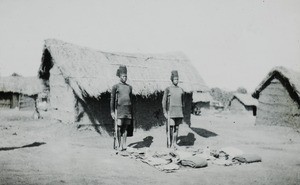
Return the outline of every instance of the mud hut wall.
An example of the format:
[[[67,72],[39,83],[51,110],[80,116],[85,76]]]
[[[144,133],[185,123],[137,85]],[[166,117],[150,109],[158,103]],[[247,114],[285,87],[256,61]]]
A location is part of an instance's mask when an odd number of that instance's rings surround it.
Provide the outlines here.
[[[162,104],[162,99],[163,93],[157,93],[157,94],[146,97],[138,95],[134,95],[133,105],[133,109],[134,115],[133,115],[135,122],[135,127],[140,128],[144,130],[149,130],[154,127],[163,125],[167,122],[163,115]],[[110,115],[110,93],[106,92],[107,93],[102,93],[98,99],[89,97],[85,97],[84,102],[80,101],[85,113],[81,116],[87,116],[91,122],[95,126],[100,126],[110,133],[113,129],[113,120]],[[185,117],[184,122],[190,125],[190,117],[192,105],[192,93],[187,93],[185,99],[186,99],[185,104],[185,111],[184,113]],[[85,119],[82,118],[78,119],[80,125],[80,121]]]
[[[185,103],[184,108],[184,123],[188,124],[190,127],[191,123],[191,116],[192,104],[193,98],[191,97],[193,97],[192,93],[185,93],[184,99]]]
[[[35,101],[36,101],[34,97],[33,96],[21,95],[19,97],[19,108],[23,110],[34,110],[35,108]]]
[[[138,95],[134,96],[133,105],[133,115],[135,122],[135,127],[145,129],[143,130],[148,130],[155,126],[159,126],[164,124],[164,119],[162,111],[162,103],[161,105],[162,97],[162,93],[157,96],[146,97]],[[106,131],[111,132],[113,129],[113,120],[110,114],[110,93],[106,92],[107,93],[102,93],[98,99],[88,97],[84,98],[85,102],[80,102],[85,112],[84,116],[87,115],[93,125],[99,125],[103,127]]]
[[[245,111],[246,109],[245,107],[237,98],[233,98],[231,102],[230,103],[229,109],[231,110],[238,111]]]
[[[262,91],[260,92],[258,109],[257,112],[256,124],[275,125],[284,126],[288,126],[296,128],[300,128],[300,110],[298,105],[290,96],[286,88],[282,84],[279,80],[273,79],[269,85]]]
[[[0,92],[0,109],[10,109],[11,105],[11,103],[12,93]]]
[[[95,127],[96,129],[100,129],[100,127],[110,133],[113,131],[114,127],[114,122],[112,118],[111,119],[110,108],[110,93],[106,92],[101,94],[98,98],[90,97],[84,97],[84,101],[80,100],[82,99],[77,98],[76,107],[76,120],[78,125],[91,125]]]
[[[165,124],[166,123],[166,119],[164,118],[162,106],[162,101],[163,93],[158,93],[154,96],[146,97],[136,96],[135,101],[136,102],[134,108],[135,113],[136,125],[138,128],[142,128],[146,130],[148,130],[152,128],[152,127],[161,126]],[[184,97],[185,101],[184,110],[184,120],[183,120],[186,124],[191,125],[191,121],[192,99],[192,93],[186,93]]]
[[[160,126],[164,124],[164,119],[162,105],[162,99],[163,93],[159,93],[155,96],[151,96],[147,98],[146,97],[138,96],[135,97],[134,106],[134,117],[136,122],[136,126],[137,128],[141,128],[145,130],[149,130],[153,127]]]
[[[49,85],[50,91],[49,95],[51,110],[52,117],[63,122],[68,123],[73,123],[75,120],[75,106],[76,100],[72,89],[67,83],[65,79],[62,75],[58,68],[54,65],[50,72]]]
[[[18,107],[19,107],[19,94],[17,93],[13,93],[12,96],[11,103],[11,107],[12,109]]]

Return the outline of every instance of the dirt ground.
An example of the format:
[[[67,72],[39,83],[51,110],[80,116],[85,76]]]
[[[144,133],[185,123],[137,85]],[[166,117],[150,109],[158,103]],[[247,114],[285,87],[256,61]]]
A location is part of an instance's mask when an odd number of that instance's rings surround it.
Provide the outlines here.
[[[90,184],[112,184],[116,185],[153,184],[182,184],[186,185],[193,184],[220,184],[224,185],[259,184],[276,184],[280,185],[289,184],[300,184],[300,136],[299,131],[288,127],[266,126],[254,126],[255,116],[231,114],[227,112],[198,116],[192,116],[191,130],[187,125],[180,125],[179,142],[180,147],[190,147],[202,149],[208,146],[212,149],[218,149],[229,146],[237,148],[247,153],[259,154],[262,158],[262,162],[258,163],[246,164],[231,166],[222,166],[210,165],[205,168],[196,169],[184,167],[173,173],[162,172],[146,164],[136,160],[116,155],[112,149],[113,141],[112,137],[100,135],[92,129],[77,129],[76,125],[64,124],[49,119],[35,120],[31,119],[32,112],[12,110],[0,111],[0,184],[73,184],[77,185]],[[157,127],[149,131],[137,130],[132,137],[128,139],[128,145],[136,143],[154,150],[166,148],[165,127]],[[142,140],[148,136],[153,137],[152,141],[146,143]]]

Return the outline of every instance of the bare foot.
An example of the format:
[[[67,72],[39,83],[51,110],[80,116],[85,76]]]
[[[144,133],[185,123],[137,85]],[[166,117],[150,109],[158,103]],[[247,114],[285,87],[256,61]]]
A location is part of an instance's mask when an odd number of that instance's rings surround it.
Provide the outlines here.
[[[175,151],[176,150],[180,147],[175,143],[172,145],[172,147]]]

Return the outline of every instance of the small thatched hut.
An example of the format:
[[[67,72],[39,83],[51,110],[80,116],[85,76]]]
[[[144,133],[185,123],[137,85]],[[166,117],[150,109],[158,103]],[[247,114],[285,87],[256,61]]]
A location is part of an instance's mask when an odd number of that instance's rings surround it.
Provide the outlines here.
[[[24,77],[16,75],[11,75],[13,76],[4,77],[0,77],[0,109],[12,109],[14,108],[34,110],[36,105],[36,100],[38,96],[39,93],[42,92],[42,87],[41,80],[36,77]]]
[[[284,126],[288,126],[296,128],[300,128],[300,73],[283,67],[276,67],[272,69],[259,85],[251,96],[257,98],[259,102],[258,107],[256,120],[256,124],[277,125]]]
[[[198,115],[200,114],[203,109],[210,109],[210,104],[213,100],[213,99],[209,92],[194,92],[193,95],[193,108],[192,110],[193,114]]]
[[[256,116],[257,107],[258,101],[251,96],[250,94],[246,94],[236,93],[237,94],[233,94],[233,96],[231,100],[229,102],[229,110],[236,112],[250,112],[254,115],[252,116]]]
[[[128,83],[133,86],[133,93],[135,96],[135,114],[136,126],[146,129],[163,124],[163,117],[161,105],[162,93],[165,88],[170,85],[170,71],[176,68],[179,72],[180,80],[180,86],[186,91],[186,123],[190,123],[190,115],[193,91],[207,91],[208,88],[188,59],[182,53],[170,54],[161,54],[157,55],[147,54],[108,53],[74,45],[57,40],[51,39],[45,41],[41,66],[40,65],[39,76],[46,82],[44,83],[50,90],[49,97],[51,109],[54,118],[62,121],[72,123],[81,120],[88,115],[89,120],[94,126],[99,125],[103,128],[107,129],[112,126],[113,121],[110,116],[110,93],[112,86],[119,81],[116,76],[116,71],[120,64],[126,65],[128,69]]]

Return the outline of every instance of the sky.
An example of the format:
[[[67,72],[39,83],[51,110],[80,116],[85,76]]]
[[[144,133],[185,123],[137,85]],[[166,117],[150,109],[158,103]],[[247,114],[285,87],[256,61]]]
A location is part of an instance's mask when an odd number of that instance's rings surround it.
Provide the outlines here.
[[[0,76],[7,76],[15,72],[25,76],[36,76],[40,64],[44,40],[50,38],[58,39],[71,43],[99,50],[112,52],[147,53],[160,53],[181,51],[189,58],[201,76],[209,87],[219,87],[228,90],[235,90],[239,87],[245,87],[250,93],[254,90],[270,70],[276,66],[283,66],[300,71],[300,0],[294,0],[147,0],[39,0],[0,0]]]

